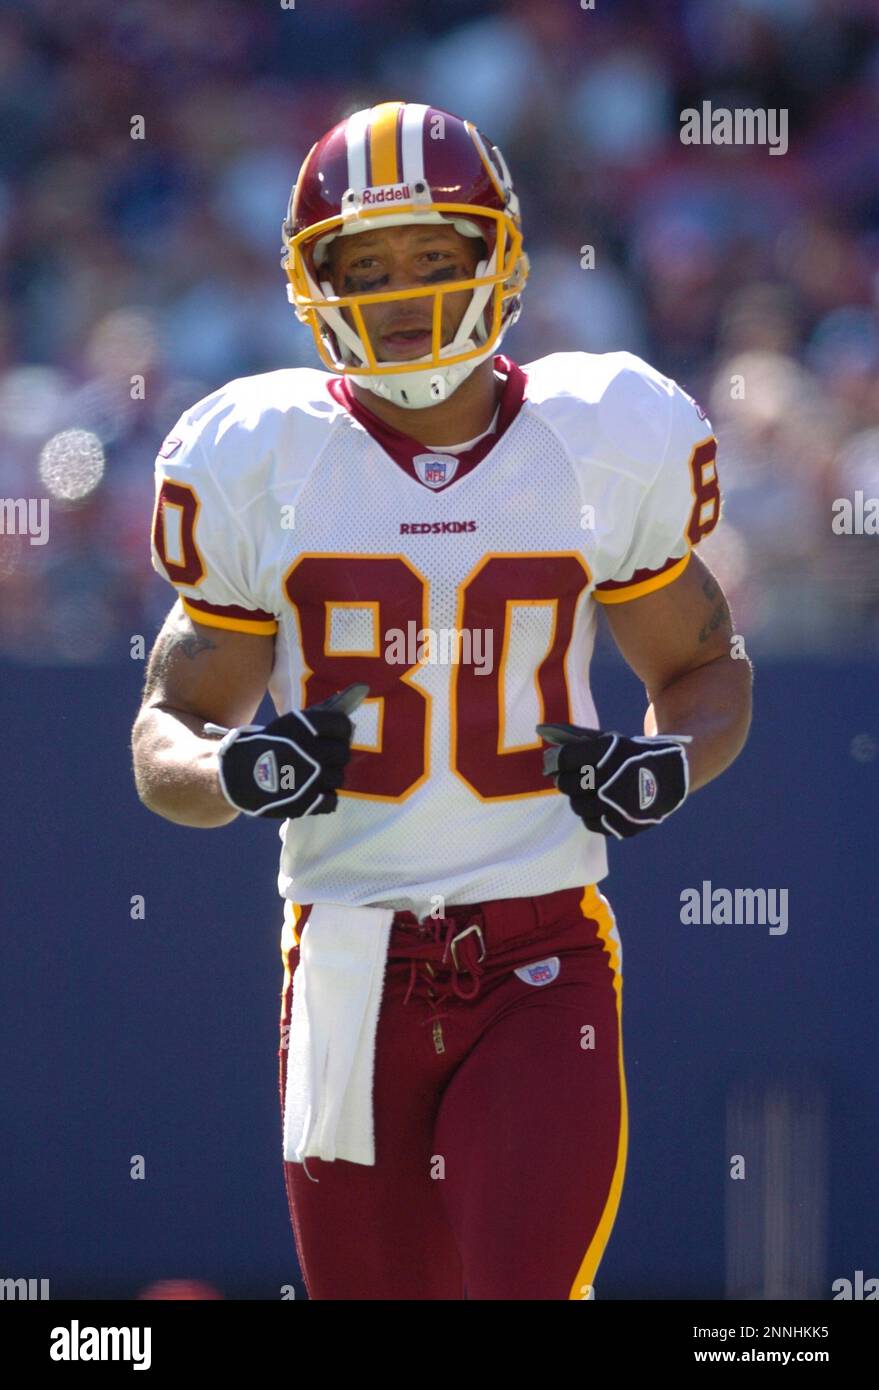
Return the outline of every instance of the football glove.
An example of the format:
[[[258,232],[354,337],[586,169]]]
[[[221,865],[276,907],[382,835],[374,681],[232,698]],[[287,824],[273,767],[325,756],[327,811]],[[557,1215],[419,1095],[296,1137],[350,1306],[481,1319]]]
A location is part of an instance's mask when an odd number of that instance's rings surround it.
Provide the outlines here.
[[[684,744],[693,741],[689,735],[628,736],[565,724],[543,724],[536,726],[539,735],[554,746],[544,751],[543,775],[553,775],[556,787],[570,799],[571,806],[590,831],[619,839],[628,838],[662,822],[685,802],[689,786],[689,768]]]
[[[208,723],[204,727],[205,733],[224,735],[217,748],[221,789],[230,805],[247,815],[282,819],[333,813],[338,805],[337,789],[343,785],[345,764],[350,760],[353,724],[348,716],[368,694],[368,685],[354,684],[305,710],[283,714],[265,726],[246,726],[230,729]]]

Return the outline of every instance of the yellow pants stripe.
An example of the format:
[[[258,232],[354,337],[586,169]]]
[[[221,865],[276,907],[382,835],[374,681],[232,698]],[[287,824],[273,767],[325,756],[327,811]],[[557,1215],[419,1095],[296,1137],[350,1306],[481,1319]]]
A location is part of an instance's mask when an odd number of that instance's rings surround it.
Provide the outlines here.
[[[292,952],[299,944],[298,926],[302,913],[302,908],[300,904],[285,899],[283,914],[283,923],[280,947],[284,970],[283,991],[285,995],[292,977],[290,958]]]
[[[628,1112],[623,1053],[622,1026],[622,975],[620,953],[615,936],[615,921],[609,904],[594,884],[585,889],[580,905],[583,915],[598,922],[599,936],[609,953],[617,1002],[618,1040],[618,1062],[620,1097],[620,1128],[615,1166],[608,1194],[600,1220],[571,1288],[568,1299],[580,1301],[589,1296],[594,1284],[594,1279],[617,1215],[624,1178],[628,1144]]]

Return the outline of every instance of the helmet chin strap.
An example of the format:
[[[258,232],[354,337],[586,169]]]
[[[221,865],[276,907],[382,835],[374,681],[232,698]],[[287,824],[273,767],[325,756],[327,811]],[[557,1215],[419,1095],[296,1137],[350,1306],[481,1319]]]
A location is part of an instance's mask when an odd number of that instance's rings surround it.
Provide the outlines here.
[[[395,374],[349,373],[355,383],[404,408],[419,409],[428,407],[448,398],[501,341],[503,329],[495,344],[468,361],[447,366],[428,366],[422,371]],[[440,357],[473,350],[486,341],[487,335],[482,316],[495,286],[485,285],[474,289],[468,306],[451,342],[440,350]],[[368,356],[360,337],[344,318],[341,311],[328,305],[316,310],[328,328],[335,334],[343,361],[348,365],[368,365]],[[496,246],[489,260],[480,261],[474,272],[474,279],[495,272]],[[320,291],[326,299],[335,295],[332,282],[325,280],[320,283]],[[419,358],[407,359],[407,365],[432,362],[432,353]],[[377,359],[380,366],[398,365],[397,361]],[[307,274],[313,297],[317,297],[317,288]]]
[[[492,349],[487,349],[466,362],[444,367],[428,367],[421,371],[382,376],[351,374],[351,380],[380,397],[404,408],[415,409],[427,408],[449,398],[475,368],[491,354]]]

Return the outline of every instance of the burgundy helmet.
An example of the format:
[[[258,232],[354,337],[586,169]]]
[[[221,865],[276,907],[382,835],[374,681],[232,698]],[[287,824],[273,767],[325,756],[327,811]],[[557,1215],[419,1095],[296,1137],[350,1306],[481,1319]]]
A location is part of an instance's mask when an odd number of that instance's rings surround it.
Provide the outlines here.
[[[523,250],[519,205],[503,155],[470,122],[437,108],[394,100],[351,114],[318,140],[306,156],[291,194],[283,231],[282,264],[289,278],[288,296],[300,319],[311,327],[321,359],[330,368],[402,406],[421,409],[449,396],[479,363],[493,353],[520,312],[520,295],[528,274],[528,259]],[[335,294],[326,266],[333,238],[396,225],[448,222],[463,235],[481,238],[485,250],[471,278],[395,291]],[[363,304],[432,297],[432,346],[429,354],[414,360],[380,361],[360,312]],[[452,341],[442,345],[442,296],[470,288],[472,297]]]

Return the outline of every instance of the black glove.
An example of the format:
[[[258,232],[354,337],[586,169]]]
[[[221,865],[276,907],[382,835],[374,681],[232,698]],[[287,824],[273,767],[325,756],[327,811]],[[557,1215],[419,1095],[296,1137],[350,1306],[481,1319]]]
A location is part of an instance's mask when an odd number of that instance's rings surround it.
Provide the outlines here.
[[[683,744],[691,741],[691,736],[667,735],[633,737],[570,725],[536,725],[538,735],[556,746],[544,751],[543,774],[553,774],[556,787],[569,798],[573,809],[590,831],[621,839],[631,837],[663,821],[685,801],[689,785],[688,760]]]
[[[354,684],[305,710],[285,713],[265,726],[245,726],[228,730],[206,723],[204,732],[224,734],[218,748],[220,785],[229,804],[248,815],[287,819],[335,812],[338,804],[337,789],[343,785],[345,764],[350,760],[353,725],[348,715],[356,709],[368,693],[367,685]]]

